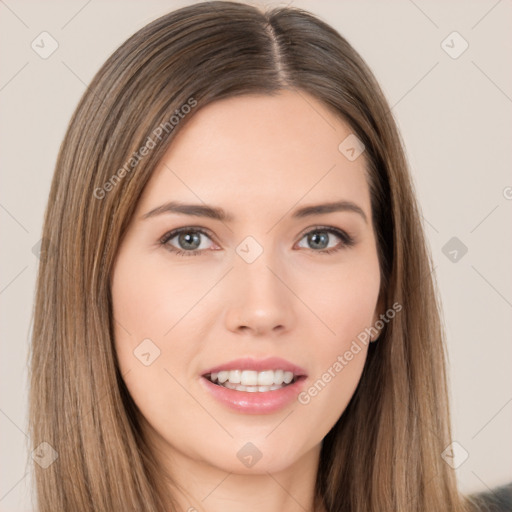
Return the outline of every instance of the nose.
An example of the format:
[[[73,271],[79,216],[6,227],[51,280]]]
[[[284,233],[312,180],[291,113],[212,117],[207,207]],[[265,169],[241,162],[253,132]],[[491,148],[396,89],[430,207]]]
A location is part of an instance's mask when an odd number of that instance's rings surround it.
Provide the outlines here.
[[[296,320],[294,305],[296,298],[286,278],[286,273],[276,258],[270,258],[270,251],[265,251],[254,261],[250,264],[238,257],[230,274],[228,307],[225,313],[225,325],[229,331],[241,333],[248,332],[258,336],[268,336],[285,332],[293,328]]]

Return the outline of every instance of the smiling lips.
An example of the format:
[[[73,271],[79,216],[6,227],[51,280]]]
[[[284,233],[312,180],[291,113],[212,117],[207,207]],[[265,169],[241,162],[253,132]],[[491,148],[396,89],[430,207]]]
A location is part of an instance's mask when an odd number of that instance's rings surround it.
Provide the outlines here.
[[[273,412],[280,409],[291,402],[300,390],[307,376],[305,370],[300,367],[280,358],[269,358],[262,360],[246,358],[233,361],[210,369],[202,374],[203,381],[207,389],[214,397],[227,406],[240,412],[252,414],[260,414]]]
[[[240,391],[266,391],[279,389],[295,381],[301,377],[305,377],[306,373],[304,369],[281,358],[273,357],[259,360],[251,358],[245,358],[232,361],[212,368],[203,373],[202,376],[214,383],[232,389],[237,389]],[[252,389],[243,389],[249,387]]]

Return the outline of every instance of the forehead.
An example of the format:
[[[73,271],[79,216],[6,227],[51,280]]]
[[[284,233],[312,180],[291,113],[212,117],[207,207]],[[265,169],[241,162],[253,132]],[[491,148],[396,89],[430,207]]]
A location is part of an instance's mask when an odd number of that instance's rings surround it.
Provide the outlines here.
[[[314,98],[304,92],[285,91],[275,96],[263,95],[243,96],[217,101],[196,112],[174,139],[146,186],[139,209],[151,207],[173,199],[231,206],[227,210],[236,210],[245,215],[263,215],[271,206],[290,207],[299,202],[306,204],[322,201],[355,200],[369,213],[369,192],[367,184],[364,155],[351,162],[338,147],[352,133],[351,127]]]

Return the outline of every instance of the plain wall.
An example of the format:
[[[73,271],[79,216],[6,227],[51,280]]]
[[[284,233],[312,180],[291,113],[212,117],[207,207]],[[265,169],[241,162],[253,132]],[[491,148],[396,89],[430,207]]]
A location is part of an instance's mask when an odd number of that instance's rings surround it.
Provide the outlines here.
[[[329,1],[295,0],[290,4],[312,11],[339,30],[370,65],[388,98],[404,141],[425,223],[444,310],[449,356],[454,438],[470,456],[456,470],[462,492],[485,490],[512,480],[512,385],[511,310],[512,306],[510,217],[512,205],[512,151],[512,82],[510,60],[512,45],[512,4],[505,1]],[[153,19],[193,1],[71,1],[31,2],[8,0],[0,3],[0,167],[1,171],[0,214],[2,237],[0,288],[1,319],[0,472],[0,511],[29,511],[32,484],[26,470],[27,452],[27,359],[38,258],[33,251],[41,237],[42,221],[57,153],[69,120],[88,83],[107,57],[128,37]],[[30,47],[44,30],[58,42],[58,49],[45,60]],[[457,31],[469,45],[461,55],[453,58],[465,42],[453,33]],[[462,256],[461,243],[468,249]],[[286,5],[270,1],[266,5]]]

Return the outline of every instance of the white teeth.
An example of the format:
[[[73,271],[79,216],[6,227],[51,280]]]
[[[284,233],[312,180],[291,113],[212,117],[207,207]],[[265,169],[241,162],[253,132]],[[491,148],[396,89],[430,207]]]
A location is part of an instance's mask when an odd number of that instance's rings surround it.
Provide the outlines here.
[[[218,379],[219,383],[223,383],[227,381],[229,378],[230,371],[221,371],[219,372],[218,373]]]
[[[284,372],[284,383],[288,384],[292,381],[293,377],[293,373],[288,371],[286,372]]]
[[[257,381],[258,385],[263,386],[269,386],[273,384],[274,382],[274,371],[270,370],[269,371],[265,371],[257,373]]]
[[[284,371],[282,370],[276,370],[274,373],[274,384],[279,385],[283,383],[284,381]]]
[[[245,386],[254,386],[258,384],[258,372],[255,371],[245,370],[241,372],[241,384]]]
[[[223,385],[231,389],[236,389],[240,391],[247,391],[251,392],[256,391],[264,392],[272,390],[279,389],[285,385],[290,384],[294,378],[293,372],[279,369],[277,370],[267,370],[259,372],[250,370],[235,370],[215,372],[210,374],[210,380],[215,383]]]
[[[241,371],[239,370],[233,370],[229,372],[229,382],[235,384],[240,384],[241,382]]]
[[[255,392],[266,392],[275,390],[280,389],[286,385],[259,386],[246,386],[238,384],[233,384],[228,381],[223,384],[220,384],[221,386],[240,391]]]

